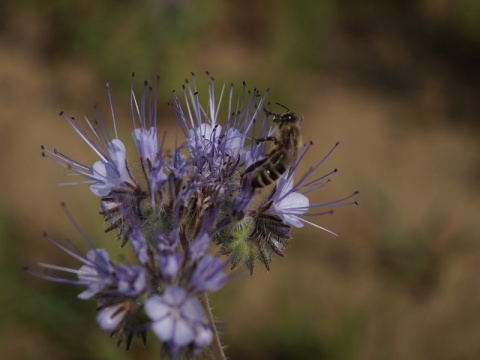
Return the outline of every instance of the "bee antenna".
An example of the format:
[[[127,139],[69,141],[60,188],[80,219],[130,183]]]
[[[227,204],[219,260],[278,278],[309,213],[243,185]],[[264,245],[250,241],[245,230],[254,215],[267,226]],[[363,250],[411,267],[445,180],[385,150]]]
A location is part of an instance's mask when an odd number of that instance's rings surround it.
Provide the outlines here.
[[[284,108],[288,112],[291,110],[284,105],[280,103],[276,102],[275,104],[280,106]]]
[[[271,112],[265,107],[263,108],[265,112],[268,116],[272,115],[276,115],[275,114]]]

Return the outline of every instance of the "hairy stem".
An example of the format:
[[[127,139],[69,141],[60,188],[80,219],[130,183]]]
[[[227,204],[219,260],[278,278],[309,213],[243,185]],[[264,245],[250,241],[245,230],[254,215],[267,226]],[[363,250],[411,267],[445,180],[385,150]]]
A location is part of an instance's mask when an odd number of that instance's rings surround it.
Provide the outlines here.
[[[218,332],[216,328],[215,323],[211,309],[208,299],[207,293],[203,292],[199,297],[199,300],[207,316],[210,325],[213,331],[214,337],[212,343],[210,347],[212,359],[217,360],[226,360],[226,356],[225,356]]]

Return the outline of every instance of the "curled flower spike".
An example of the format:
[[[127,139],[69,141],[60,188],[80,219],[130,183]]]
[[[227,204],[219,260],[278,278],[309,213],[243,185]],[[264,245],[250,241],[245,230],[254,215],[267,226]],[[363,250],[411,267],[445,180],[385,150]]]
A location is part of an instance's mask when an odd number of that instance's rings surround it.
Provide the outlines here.
[[[100,198],[101,213],[107,223],[105,231],[116,231],[125,249],[132,249],[133,263],[113,263],[106,250],[95,247],[66,210],[68,216],[90,248],[85,254],[73,247],[63,245],[47,236],[48,240],[81,263],[79,269],[43,264],[39,264],[44,270],[73,274],[76,278],[28,270],[41,278],[82,286],[81,299],[95,298],[97,305],[97,322],[102,330],[111,332],[119,343],[130,345],[133,335],[138,335],[145,341],[146,329],[151,329],[170,358],[198,355],[210,346],[211,353],[220,358],[224,357],[207,298],[208,293],[219,290],[232,277],[225,271],[228,263],[233,268],[243,263],[252,275],[258,261],[270,270],[273,253],[283,257],[291,238],[291,228],[309,224],[332,233],[305,218],[332,212],[311,213],[312,209],[357,204],[349,199],[356,193],[342,199],[322,204],[311,204],[308,193],[323,189],[337,169],[320,176],[314,175],[333,149],[295,182],[297,168],[312,144],[302,145],[300,125],[303,119],[288,110],[280,114],[270,113],[266,99],[269,91],[248,90],[245,81],[240,88],[222,85],[219,92],[213,77],[207,72],[207,89],[198,88],[195,73],[183,84],[181,93],[174,92],[168,103],[176,118],[180,136],[174,149],[164,149],[165,137],[157,113],[158,77],[154,89],[145,81],[141,96],[135,96],[133,76],[130,94],[133,142],[138,153],[139,165],[127,163],[127,149],[118,136],[113,103],[107,83],[107,90],[114,135],[110,134],[99,110],[95,107],[96,119],[92,121],[85,117],[83,123],[62,113],[62,117],[100,158],[91,165],[74,160],[56,149],[48,150],[42,146],[43,155],[68,170],[67,176],[78,176],[80,180],[68,184],[87,184],[94,195]],[[199,95],[204,90],[209,98],[202,106]]]

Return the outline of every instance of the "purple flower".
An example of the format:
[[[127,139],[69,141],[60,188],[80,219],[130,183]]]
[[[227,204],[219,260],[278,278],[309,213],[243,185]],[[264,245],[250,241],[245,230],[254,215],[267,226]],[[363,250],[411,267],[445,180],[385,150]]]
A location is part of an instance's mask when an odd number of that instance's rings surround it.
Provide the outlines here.
[[[93,178],[95,178],[96,182],[90,186],[90,190],[97,196],[104,196],[109,194],[113,190],[122,188],[124,183],[128,183],[130,179],[126,165],[126,151],[125,147],[121,141],[116,138],[107,144],[109,157],[96,162],[94,164],[92,168],[93,172]]]
[[[132,136],[135,144],[137,148],[142,159],[148,163],[154,165],[159,155],[158,151],[157,128],[151,128],[147,130],[143,128],[136,128],[133,132]]]
[[[112,332],[119,328],[124,320],[128,314],[128,310],[123,303],[118,303],[120,304],[116,304],[100,309],[97,313],[96,320],[100,328],[104,331]]]
[[[147,275],[146,271],[143,267],[137,266],[116,266],[116,274],[118,281],[117,288],[119,293],[129,297],[134,297],[139,295],[148,287],[147,280]]]
[[[85,263],[78,271],[78,278],[82,284],[88,286],[88,289],[78,295],[79,298],[84,299],[88,299],[99,293],[105,289],[111,287],[116,287],[117,280],[115,277],[115,269],[114,265],[110,263],[108,253],[103,249],[91,249],[86,255]]]
[[[41,263],[40,266],[48,269],[77,274],[78,280],[66,278],[61,276],[47,275],[39,273],[34,274],[58,282],[66,282],[77,285],[85,286],[88,288],[77,296],[84,300],[92,298],[94,296],[102,296],[103,293],[108,293],[109,296],[114,295],[118,297],[133,297],[137,296],[146,290],[147,286],[145,269],[137,266],[117,266],[110,262],[108,254],[105,249],[90,249],[84,257],[67,248],[51,239],[50,240],[56,245],[64,251],[86,264],[77,269],[79,270]]]
[[[90,166],[86,165],[74,160],[55,149],[51,151],[42,146],[43,155],[48,158],[71,171],[73,175],[83,176],[86,180],[78,182],[66,183],[63,185],[72,185],[81,183],[90,184],[90,190],[94,194],[101,197],[109,194],[113,191],[130,191],[139,187],[131,175],[126,162],[126,150],[123,142],[119,140],[116,132],[115,117],[112,108],[112,117],[115,128],[115,138],[112,139],[105,129],[105,125],[100,113],[97,112],[99,119],[92,122],[85,116],[85,128],[74,118],[68,118],[62,111],[60,114],[99,157],[101,159]],[[107,84],[108,95],[110,99],[109,85]],[[89,133],[86,129],[90,129]]]
[[[211,332],[206,325],[203,319],[203,311],[201,306],[197,300],[189,295],[184,289],[173,286],[167,287],[162,295],[153,295],[145,302],[145,310],[147,314],[152,321],[151,327],[159,339],[167,343],[174,348],[179,348],[187,345],[193,343],[204,346],[210,344],[205,339],[211,338]]]
[[[300,193],[292,191],[293,185],[293,177],[286,173],[279,179],[271,200],[271,205],[265,212],[266,215],[277,216],[282,220],[284,224],[302,228],[303,224],[299,216],[305,213],[309,208],[309,199],[304,195]]]
[[[200,293],[206,291],[216,291],[220,289],[229,278],[228,275],[224,273],[225,266],[225,262],[216,257],[207,254],[199,261],[190,280],[191,285],[190,287],[193,292]]]
[[[156,98],[158,90],[159,78],[157,76],[156,89],[154,94],[147,81],[145,82],[141,101],[139,105],[133,89],[133,75],[132,77],[132,84],[130,93],[131,105],[131,114],[134,129],[132,135],[135,145],[142,161],[143,170],[150,175],[155,170],[156,174],[150,179],[152,183],[157,185],[166,176],[163,171],[162,152],[162,148],[157,136],[157,109]]]
[[[97,322],[102,330],[112,332],[119,342],[125,341],[128,347],[134,334],[144,335],[146,328],[144,317],[140,311],[143,306],[139,306],[137,300],[142,298],[144,294],[152,291],[147,269],[141,266],[129,265],[116,265],[110,259],[106,250],[94,248],[92,243],[77,224],[64,205],[64,210],[85,241],[91,248],[85,255],[69,242],[65,246],[45,234],[45,238],[60,249],[84,264],[78,269],[42,263],[38,265],[50,272],[42,273],[35,270],[27,269],[30,273],[45,279],[85,287],[87,288],[77,296],[81,299],[86,300],[94,297],[97,303]],[[77,278],[68,277],[62,274],[76,274]]]
[[[217,124],[218,125],[213,126],[207,123],[202,123],[199,127],[190,129],[189,131],[189,135],[187,139],[187,143],[191,154],[198,156],[209,156],[213,153],[217,153],[217,151],[214,151],[220,139],[221,130],[221,126]]]
[[[143,233],[139,224],[132,224],[129,230],[128,240],[129,240],[132,247],[136,255],[137,260],[142,264],[145,265],[149,262],[149,247],[146,239]]]
[[[172,281],[177,278],[180,268],[182,260],[182,255],[179,249],[180,243],[179,245],[180,228],[175,228],[177,229],[172,230],[169,235],[160,234],[157,240],[156,250],[159,269],[160,274],[164,279],[168,279]]]
[[[47,237],[52,243],[84,264],[78,270],[40,263],[46,270],[77,274],[77,279],[30,271],[44,278],[83,286],[85,290],[78,296],[82,299],[96,298],[97,306],[97,322],[103,331],[110,331],[118,342],[126,342],[128,347],[134,334],[145,338],[145,332],[150,326],[170,357],[196,354],[211,343],[215,332],[208,306],[198,301],[198,297],[206,297],[206,293],[219,290],[231,277],[225,270],[227,262],[234,266],[244,263],[252,275],[258,260],[269,270],[273,253],[282,257],[291,238],[290,227],[300,227],[307,223],[323,229],[305,218],[331,212],[312,213],[313,209],[354,204],[350,199],[352,195],[329,203],[312,204],[307,197],[308,193],[321,189],[328,184],[336,169],[318,177],[314,173],[334,149],[295,182],[297,169],[311,143],[293,152],[279,174],[267,184],[252,185],[250,169],[259,170],[264,163],[274,164],[270,154],[282,154],[271,149],[280,144],[276,136],[283,123],[268,110],[266,100],[268,92],[248,91],[245,82],[238,92],[232,83],[228,90],[224,84],[217,93],[214,79],[207,73],[207,103],[201,104],[195,76],[192,72],[192,82],[186,81],[181,95],[174,93],[169,105],[176,115],[179,136],[173,149],[164,149],[165,137],[156,113],[158,84],[153,91],[146,81],[138,101],[132,86],[130,94],[133,142],[138,153],[139,165],[127,163],[127,149],[118,137],[110,90],[106,85],[115,136],[110,135],[102,116],[96,108],[97,121],[88,120],[82,125],[74,118],[63,117],[100,158],[91,166],[72,159],[57,150],[43,150],[43,155],[69,170],[68,176],[79,176],[81,180],[69,184],[87,184],[94,195],[100,197],[101,213],[107,223],[106,232],[115,230],[122,246],[128,244],[134,256],[133,263],[114,264],[105,250],[96,248],[68,215],[90,247],[85,256],[74,247],[64,246]],[[217,256],[212,248],[218,245]]]

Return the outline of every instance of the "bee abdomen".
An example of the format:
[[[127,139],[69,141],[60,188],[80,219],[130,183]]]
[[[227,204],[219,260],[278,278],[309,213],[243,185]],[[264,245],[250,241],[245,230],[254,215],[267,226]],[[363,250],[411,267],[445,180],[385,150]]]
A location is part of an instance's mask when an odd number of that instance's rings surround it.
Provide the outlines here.
[[[283,150],[272,153],[265,163],[257,169],[253,176],[252,183],[252,188],[259,188],[267,186],[274,182],[287,170],[286,162],[286,154]]]

